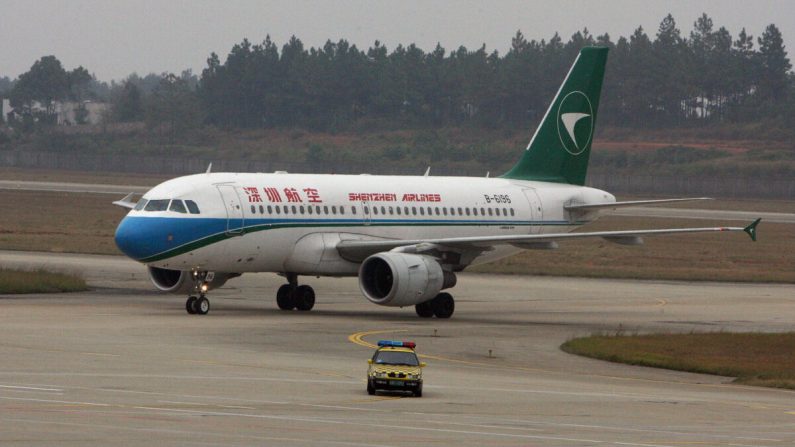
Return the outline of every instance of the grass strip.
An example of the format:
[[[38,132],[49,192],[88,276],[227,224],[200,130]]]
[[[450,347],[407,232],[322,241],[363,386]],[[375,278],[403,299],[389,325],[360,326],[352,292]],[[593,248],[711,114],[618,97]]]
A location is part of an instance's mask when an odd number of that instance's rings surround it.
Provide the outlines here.
[[[64,273],[52,272],[41,269],[35,270],[21,270],[0,268],[0,294],[56,293],[61,292],[69,292],[84,291],[88,289],[86,282],[83,278],[73,275]]]
[[[710,333],[627,335],[597,335],[569,340],[560,347],[565,352],[613,362],[691,372],[735,377],[735,383],[780,388],[795,389],[795,332],[781,333],[741,333],[715,332]]]

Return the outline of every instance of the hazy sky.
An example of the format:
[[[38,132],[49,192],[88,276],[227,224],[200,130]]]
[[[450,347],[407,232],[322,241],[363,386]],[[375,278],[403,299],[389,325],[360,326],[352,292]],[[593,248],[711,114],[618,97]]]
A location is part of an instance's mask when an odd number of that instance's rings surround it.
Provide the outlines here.
[[[686,36],[702,11],[711,16],[716,26],[726,26],[734,38],[743,26],[757,38],[768,24],[775,23],[781,30],[791,58],[795,60],[795,53],[790,44],[795,37],[795,1],[783,0],[661,1],[641,0],[465,1],[461,0],[391,1],[263,1],[109,0],[101,1],[79,0],[22,1],[0,0],[0,76],[15,77],[28,70],[34,61],[45,55],[56,55],[68,70],[82,64],[101,80],[120,79],[131,73],[178,72],[189,67],[199,74],[213,50],[224,60],[231,47],[245,37],[258,44],[269,33],[280,48],[293,33],[308,46],[320,46],[327,40],[347,39],[361,48],[367,48],[378,38],[391,50],[399,43],[414,43],[428,51],[438,42],[448,50],[464,45],[474,49],[485,43],[488,49],[506,50],[517,29],[529,39],[549,38],[557,30],[565,40],[576,31],[586,26],[594,34],[609,33],[613,39],[630,34],[640,24],[653,37],[662,18],[670,11]]]

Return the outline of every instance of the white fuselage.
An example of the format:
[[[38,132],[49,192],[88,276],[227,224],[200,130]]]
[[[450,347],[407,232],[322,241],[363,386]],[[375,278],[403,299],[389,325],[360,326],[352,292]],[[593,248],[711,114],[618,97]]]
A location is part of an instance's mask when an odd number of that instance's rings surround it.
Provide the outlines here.
[[[208,173],[181,177],[162,183],[145,194],[141,200],[192,200],[198,205],[199,214],[192,214],[169,210],[151,211],[144,208],[130,211],[117,232],[117,244],[128,255],[148,265],[174,270],[200,270],[234,272],[288,272],[300,274],[343,276],[356,275],[359,263],[340,258],[335,246],[342,239],[421,239],[567,232],[593,219],[592,215],[573,220],[564,209],[564,205],[612,202],[616,199],[609,193],[591,188],[563,184],[490,178],[451,177],[234,173]],[[489,262],[519,252],[521,248],[504,245],[478,255],[470,264]]]

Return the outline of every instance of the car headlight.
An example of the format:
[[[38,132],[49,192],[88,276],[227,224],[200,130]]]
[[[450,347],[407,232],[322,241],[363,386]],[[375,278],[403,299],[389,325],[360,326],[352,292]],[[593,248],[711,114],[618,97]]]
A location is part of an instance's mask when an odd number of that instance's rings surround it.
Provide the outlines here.
[[[410,379],[419,379],[419,374],[409,374],[406,376]]]
[[[387,376],[388,375],[384,372],[375,372],[374,375],[374,377],[379,378],[386,378]]]

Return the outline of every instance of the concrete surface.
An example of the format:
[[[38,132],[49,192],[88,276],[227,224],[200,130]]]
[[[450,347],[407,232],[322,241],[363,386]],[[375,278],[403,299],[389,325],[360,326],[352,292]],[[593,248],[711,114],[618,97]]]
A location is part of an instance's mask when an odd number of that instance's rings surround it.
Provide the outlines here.
[[[793,330],[795,286],[607,280],[463,274],[453,291],[458,306],[452,320],[420,320],[411,309],[382,308],[364,301],[354,279],[300,279],[314,286],[319,299],[313,312],[282,312],[275,307],[275,292],[282,279],[270,274],[246,275],[211,293],[212,311],[204,317],[185,314],[184,297],[153,293],[142,266],[120,257],[52,254],[0,251],[3,266],[44,266],[83,273],[95,289],[84,294],[0,296],[0,446],[66,445],[92,446],[121,445],[456,446],[682,446],[795,446],[795,392],[735,385],[727,378],[619,365],[567,355],[557,347],[568,338],[598,332],[632,331]],[[426,359],[424,398],[366,394],[364,376],[372,344],[380,338],[412,339]]]

